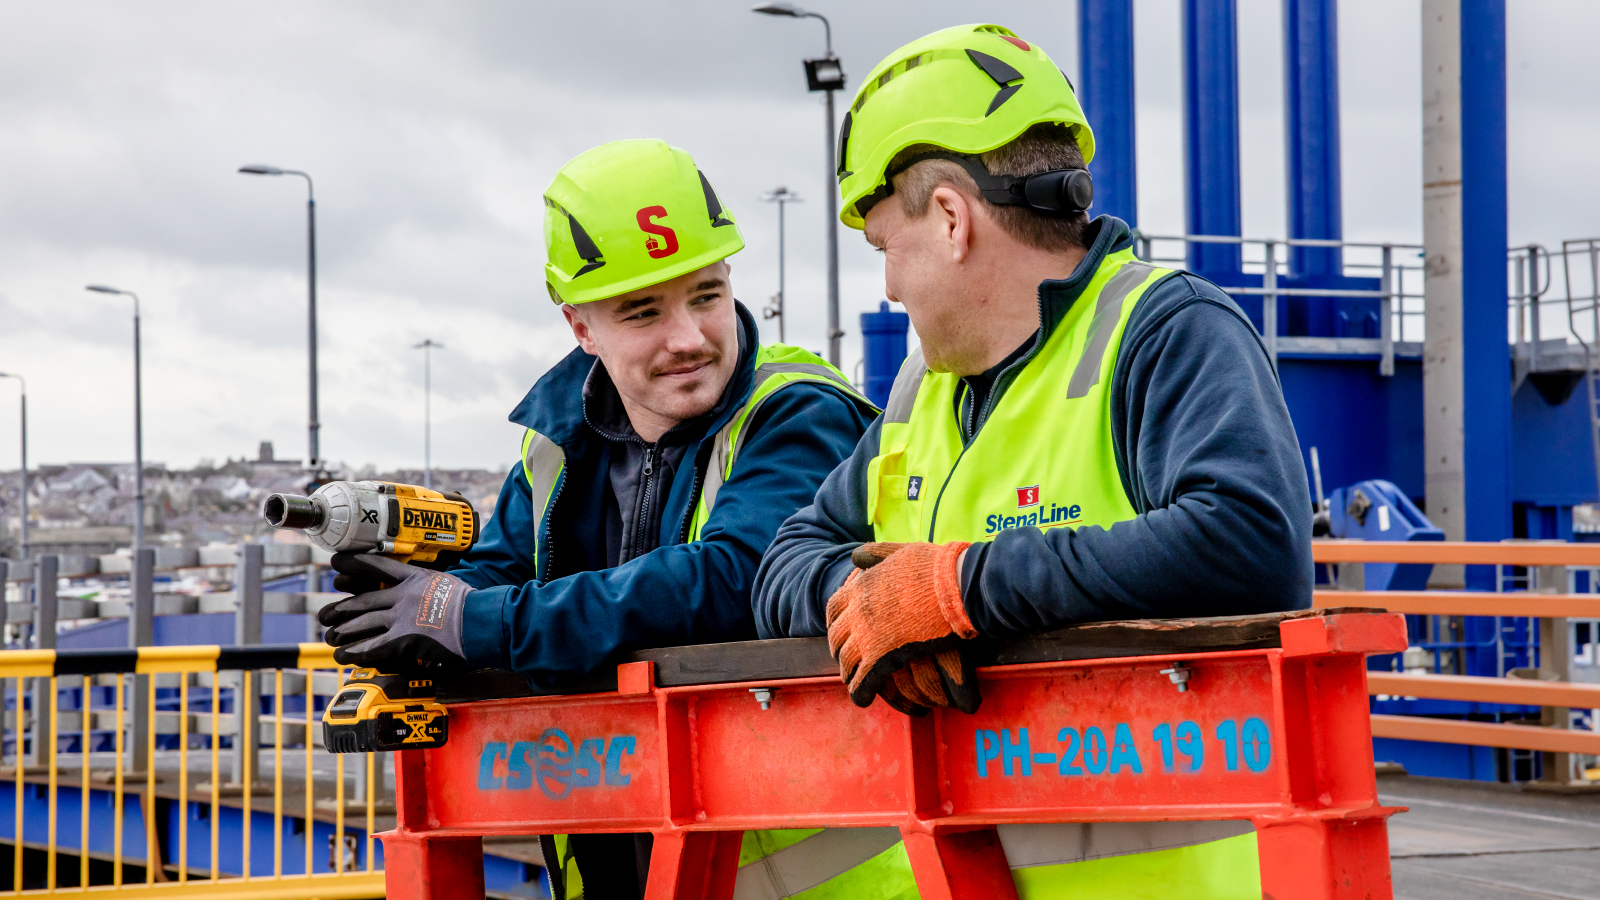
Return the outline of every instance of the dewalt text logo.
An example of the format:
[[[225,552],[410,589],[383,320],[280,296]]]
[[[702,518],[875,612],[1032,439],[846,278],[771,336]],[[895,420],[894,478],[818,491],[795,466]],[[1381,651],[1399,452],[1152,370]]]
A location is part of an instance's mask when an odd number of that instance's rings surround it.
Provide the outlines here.
[[[457,526],[457,514],[453,513],[409,508],[403,509],[402,524],[406,527],[448,531],[454,531]]]

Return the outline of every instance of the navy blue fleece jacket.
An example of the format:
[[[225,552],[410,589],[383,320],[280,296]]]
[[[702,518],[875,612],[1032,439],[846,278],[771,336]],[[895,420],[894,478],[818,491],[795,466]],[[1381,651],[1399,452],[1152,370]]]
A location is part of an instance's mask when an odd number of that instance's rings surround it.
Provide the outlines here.
[[[1108,528],[1016,528],[971,546],[961,577],[966,610],[980,634],[996,637],[1045,631],[1080,622],[1154,617],[1231,615],[1306,608],[1312,599],[1311,502],[1294,430],[1276,377],[1259,337],[1238,306],[1217,287],[1189,273],[1178,273],[1152,287],[1131,314],[1113,371],[1112,415],[1117,472],[1139,515]],[[850,550],[874,538],[867,511],[867,470],[878,449],[881,419],[866,432],[851,457],[829,475],[813,502],[786,521],[761,565],[753,601],[757,628],[763,638],[826,634],[825,604],[851,571]],[[1113,217],[1095,219],[1091,248],[1071,278],[1043,282],[1039,289],[1041,328],[1032,340],[1037,344],[1064,317],[1106,255],[1132,246],[1128,227]],[[993,408],[1004,401],[1007,377],[995,379]]]
[[[567,462],[545,523],[535,520],[529,484],[520,463],[512,468],[478,544],[449,571],[473,586],[464,603],[463,646],[471,666],[515,670],[539,685],[555,675],[591,672],[633,649],[754,639],[750,597],[758,562],[784,519],[812,498],[823,479],[850,453],[872,418],[841,390],[818,383],[794,383],[768,396],[746,425],[749,431],[697,541],[685,541],[715,433],[743,406],[753,387],[757,331],[749,311],[739,305],[741,360],[717,408],[703,420],[683,459],[695,464],[677,466],[664,502],[658,508],[659,546],[620,565],[607,567],[606,498],[614,446],[586,421],[582,390],[596,359],[576,349],[541,378],[509,418],[561,445]],[[534,559],[535,538],[542,532],[546,570],[541,578]]]

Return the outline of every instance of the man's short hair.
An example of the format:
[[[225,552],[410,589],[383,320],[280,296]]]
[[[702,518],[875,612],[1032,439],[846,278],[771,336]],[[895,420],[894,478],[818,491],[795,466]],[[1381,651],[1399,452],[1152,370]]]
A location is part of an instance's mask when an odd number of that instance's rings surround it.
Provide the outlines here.
[[[995,204],[984,198],[972,178],[958,163],[939,159],[919,161],[892,178],[894,191],[908,217],[919,218],[927,213],[934,189],[946,183],[979,202],[1007,233],[1024,244],[1048,251],[1087,247],[1086,234],[1090,220],[1086,211],[1067,216],[1050,216],[1023,206]],[[1053,169],[1087,168],[1069,127],[1048,122],[1032,126],[1018,138],[979,157],[987,171],[994,175],[1029,175]],[[890,171],[912,157],[941,149],[930,144],[917,144],[902,150],[891,164]]]

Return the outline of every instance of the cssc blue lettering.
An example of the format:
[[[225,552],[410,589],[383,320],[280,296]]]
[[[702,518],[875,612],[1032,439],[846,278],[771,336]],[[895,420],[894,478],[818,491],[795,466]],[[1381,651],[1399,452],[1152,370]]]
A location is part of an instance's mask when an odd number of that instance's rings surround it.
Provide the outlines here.
[[[582,741],[578,749],[574,766],[574,776],[571,782],[573,787],[588,787],[600,784],[604,770],[596,754],[604,752],[604,739],[592,738]]]
[[[1075,520],[1081,517],[1081,507],[1078,505],[1072,505],[1068,511],[1067,516],[1069,520]]]
[[[627,787],[631,779],[631,775],[620,775],[621,758],[623,754],[633,755],[635,747],[635,737],[631,735],[613,737],[607,749],[607,753],[605,773],[605,782],[606,786]]]
[[[986,533],[992,534],[999,529],[998,521],[1000,517],[997,515],[989,515],[986,519]]]
[[[991,730],[976,730],[975,734],[976,752],[976,764],[979,777],[987,777],[988,771],[988,761],[998,758],[1000,747],[998,734]]]
[[[505,788],[509,790],[525,790],[532,786],[534,778],[534,773],[527,760],[527,753],[535,749],[535,745],[530,742],[516,742],[511,749],[508,765],[508,776],[505,782]]]
[[[1031,775],[1031,756],[1028,744],[1028,732],[1026,728],[1018,728],[1018,742],[1013,744],[1010,739],[1010,733],[1009,729],[1001,731],[1001,747],[1002,761],[1004,773],[1008,776],[1013,775],[1012,768],[1013,759],[1017,760],[1020,773],[1025,776]]]
[[[546,796],[557,800],[565,798],[573,788],[593,787],[602,784],[613,787],[628,787],[632,776],[621,771],[624,755],[634,755],[637,744],[635,735],[623,735],[610,738],[589,738],[576,743],[558,728],[549,728],[542,733],[537,741],[521,741],[508,745],[504,742],[486,742],[480,754],[478,784],[479,790],[527,790],[537,785]],[[504,776],[497,774],[496,770],[503,759],[506,763]]]
[[[494,774],[495,761],[506,757],[506,744],[501,742],[486,743],[480,757],[480,764],[478,780],[478,790],[492,790],[500,788],[502,784],[502,778]]]

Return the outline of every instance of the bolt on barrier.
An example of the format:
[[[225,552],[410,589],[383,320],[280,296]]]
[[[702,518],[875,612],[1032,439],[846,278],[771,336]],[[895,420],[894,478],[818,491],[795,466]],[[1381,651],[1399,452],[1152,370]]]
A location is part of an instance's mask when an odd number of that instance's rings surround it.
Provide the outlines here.
[[[1099,623],[1001,645],[978,674],[985,701],[972,716],[944,709],[913,719],[877,703],[865,710],[852,705],[821,639],[791,639],[645,651],[616,670],[616,691],[530,698],[526,686],[479,673],[440,690],[451,709],[450,743],[438,749],[397,754],[397,828],[383,835],[391,900],[482,897],[483,836],[565,833],[653,832],[648,898],[730,898],[745,829],[897,828],[924,899],[1003,900],[1017,894],[997,827],[1032,823],[1247,820],[1256,828],[1263,893],[1278,898],[1386,898],[1391,895],[1385,819],[1394,812],[1376,798],[1364,656],[1405,649],[1404,620],[1398,615],[1357,609],[1219,619]]]
[[[315,717],[346,674],[323,643],[240,647],[176,646],[113,650],[16,650],[0,653],[0,691],[4,691],[5,725],[0,797],[10,790],[15,821],[0,821],[0,839],[12,841],[12,892],[82,893],[108,886],[120,891],[161,895],[357,898],[383,894],[383,872],[375,832],[392,821],[392,809],[379,802],[383,760],[322,753]],[[130,736],[136,711],[146,719],[144,754],[133,755]],[[148,707],[135,711],[131,675],[149,677]],[[259,700],[256,729],[241,727],[247,699]],[[223,755],[222,740],[231,737],[240,753]],[[270,772],[257,770],[260,757],[270,758]],[[136,759],[149,762],[141,772],[132,768]],[[319,853],[319,838],[327,841],[327,856]],[[225,686],[220,672],[237,673]],[[223,759],[234,762],[226,781]]]

